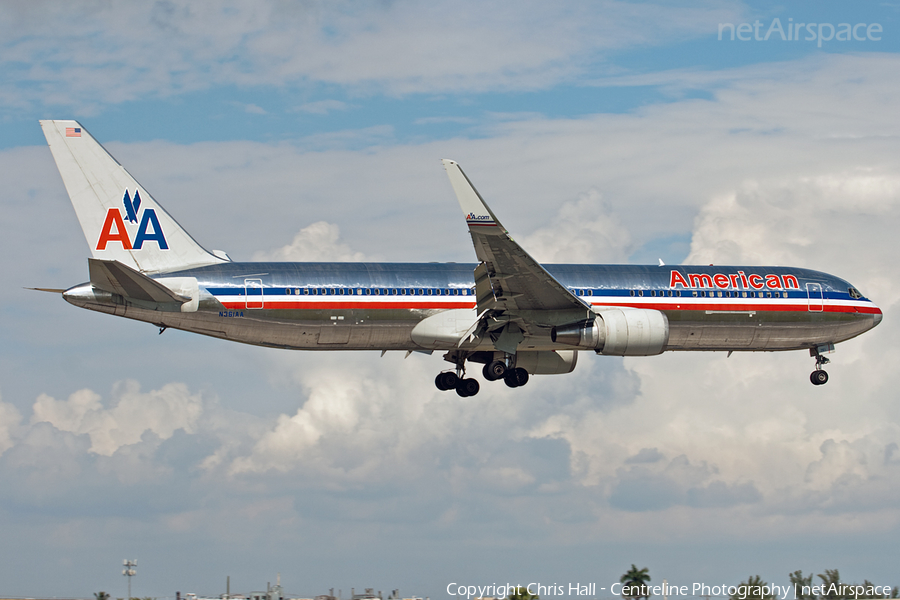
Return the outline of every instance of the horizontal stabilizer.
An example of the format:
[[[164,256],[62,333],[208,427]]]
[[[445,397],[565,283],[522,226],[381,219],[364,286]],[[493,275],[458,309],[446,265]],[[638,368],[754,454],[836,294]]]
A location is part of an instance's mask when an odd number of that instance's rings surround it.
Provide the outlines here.
[[[131,299],[149,302],[164,303],[174,302],[182,304],[191,301],[191,298],[179,295],[153,279],[117,261],[109,261],[90,258],[89,263],[90,282],[93,287]]]
[[[52,293],[57,293],[61,294],[65,292],[66,291],[65,289],[49,288],[24,288],[27,289],[37,291],[47,292]]]

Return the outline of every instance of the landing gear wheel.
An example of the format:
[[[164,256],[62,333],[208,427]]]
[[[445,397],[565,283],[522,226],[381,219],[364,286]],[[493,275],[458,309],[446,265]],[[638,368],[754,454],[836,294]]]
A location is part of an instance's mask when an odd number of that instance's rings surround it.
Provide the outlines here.
[[[495,381],[504,378],[507,372],[507,368],[504,362],[496,360],[488,364],[483,369],[483,376],[489,381]]]
[[[829,377],[826,371],[822,370],[817,370],[812,372],[810,376],[810,380],[813,385],[822,385],[827,383]]]
[[[516,368],[511,370],[508,370],[504,378],[504,381],[508,387],[512,388],[519,387],[526,384],[529,378],[528,372],[522,368]]]
[[[459,379],[456,385],[457,394],[461,397],[467,397],[476,395],[480,390],[480,385],[476,379]]]
[[[443,372],[436,375],[435,384],[438,390],[445,391],[455,389],[459,380],[456,374],[452,372]]]
[[[521,368],[517,368],[513,371],[515,372],[516,379],[518,386],[524,386],[528,382],[529,378],[529,373],[525,369]]]

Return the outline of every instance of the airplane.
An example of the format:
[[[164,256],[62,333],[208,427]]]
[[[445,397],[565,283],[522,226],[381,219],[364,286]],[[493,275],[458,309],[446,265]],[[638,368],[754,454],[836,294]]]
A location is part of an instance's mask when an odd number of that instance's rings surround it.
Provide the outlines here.
[[[162,331],[172,328],[247,344],[298,350],[368,350],[443,353],[444,360],[454,365],[435,376],[436,388],[466,397],[477,395],[481,383],[466,374],[466,363],[482,364],[483,378],[515,388],[525,385],[531,375],[571,373],[575,368],[579,350],[614,356],[653,356],[668,351],[767,351],[808,350],[816,365],[809,378],[815,386],[829,381],[824,367],[835,344],[858,336],[881,323],[882,311],[848,282],[832,275],[804,268],[759,266],[624,265],[540,264],[513,239],[454,160],[441,161],[462,209],[478,263],[236,262],[223,251],[205,249],[75,120],[42,120],[41,126],[90,248],[89,281],[64,290],[36,288],[60,293],[67,302],[82,308],[150,323]]]

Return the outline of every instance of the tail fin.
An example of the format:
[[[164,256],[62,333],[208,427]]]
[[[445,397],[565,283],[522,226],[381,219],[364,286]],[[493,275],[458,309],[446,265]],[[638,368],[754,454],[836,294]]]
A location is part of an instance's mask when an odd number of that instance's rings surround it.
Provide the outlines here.
[[[144,273],[164,272],[227,261],[202,248],[103,147],[75,120],[41,120],[41,126],[94,258],[104,260],[115,260]]]

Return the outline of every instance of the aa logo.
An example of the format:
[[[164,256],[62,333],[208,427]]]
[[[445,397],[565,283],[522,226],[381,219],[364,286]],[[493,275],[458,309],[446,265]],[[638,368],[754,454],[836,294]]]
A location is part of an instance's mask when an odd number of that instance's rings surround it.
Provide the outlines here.
[[[147,241],[155,242],[160,250],[168,250],[168,245],[154,208],[147,208],[140,212],[141,201],[139,192],[136,188],[133,201],[126,188],[124,195],[125,218],[123,219],[121,209],[115,208],[109,208],[96,246],[96,250],[106,250],[108,243],[113,242],[120,242],[125,250],[140,250]],[[132,242],[125,224],[126,219],[130,223],[139,223]]]

